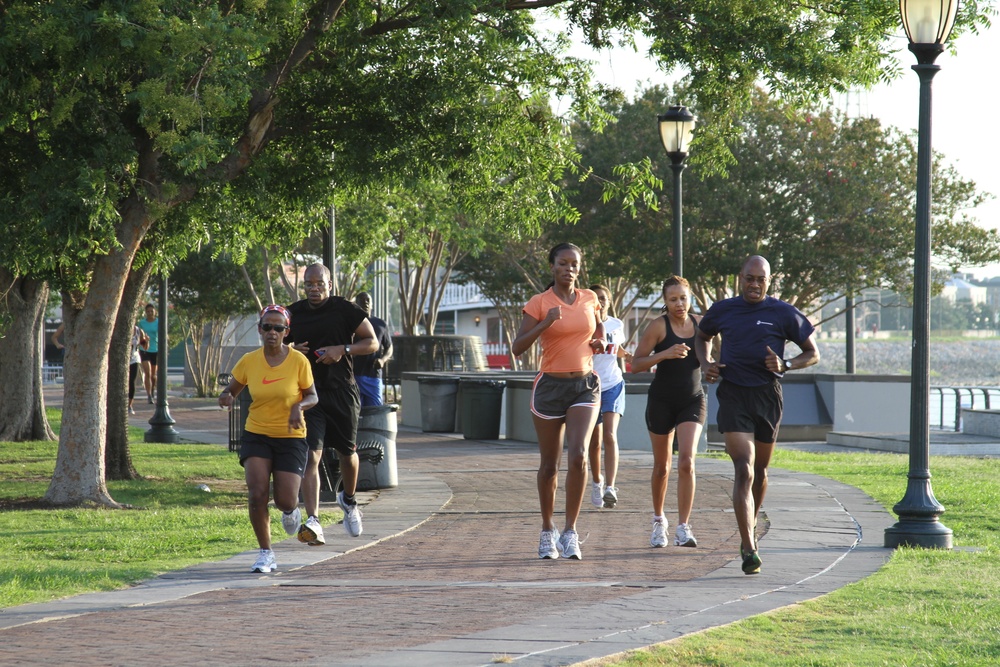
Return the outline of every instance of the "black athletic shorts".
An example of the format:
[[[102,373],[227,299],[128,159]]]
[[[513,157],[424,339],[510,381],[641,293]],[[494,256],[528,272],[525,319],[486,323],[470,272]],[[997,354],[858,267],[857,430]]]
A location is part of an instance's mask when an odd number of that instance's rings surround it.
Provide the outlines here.
[[[757,442],[775,443],[783,411],[783,397],[780,383],[776,380],[769,384],[753,387],[746,387],[723,380],[719,385],[716,394],[719,404],[717,419],[720,432],[752,433]]]
[[[304,412],[307,430],[306,439],[310,450],[321,450],[325,447],[331,447],[341,454],[349,455],[356,450],[357,433],[360,411],[360,399],[357,386],[334,389],[317,389],[319,403]]]
[[[647,431],[659,435],[667,435],[673,431],[678,424],[685,422],[696,422],[704,425],[707,417],[707,401],[703,392],[680,400],[662,400],[648,396],[645,416]]]
[[[146,350],[140,349],[139,352],[141,361],[145,362],[149,362],[155,365],[157,363],[158,353],[156,352],[150,352]]]
[[[304,438],[278,438],[245,431],[241,437],[239,457],[241,465],[245,465],[246,458],[259,457],[272,460],[272,471],[292,472],[303,476],[307,460],[307,446]]]

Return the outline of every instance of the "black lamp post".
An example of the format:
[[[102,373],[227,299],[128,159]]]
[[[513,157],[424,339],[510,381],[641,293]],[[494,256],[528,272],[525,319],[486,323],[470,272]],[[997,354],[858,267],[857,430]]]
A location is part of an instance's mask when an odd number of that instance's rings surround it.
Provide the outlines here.
[[[899,518],[898,522],[884,531],[885,547],[912,546],[938,548],[952,548],[952,531],[938,521],[945,508],[935,499],[931,488],[929,465],[929,348],[930,314],[931,198],[932,159],[931,140],[931,82],[940,67],[933,63],[941,52],[954,24],[959,0],[900,0],[900,12],[909,43],[909,49],[917,57],[917,64],[912,66],[920,80],[914,269],[913,337],[912,350],[909,461],[908,480],[904,498],[892,508]]]
[[[670,167],[673,172],[673,239],[674,275],[683,276],[683,238],[681,204],[682,189],[681,184],[681,172],[686,168],[684,162],[688,154],[688,149],[696,119],[684,106],[672,106],[666,113],[658,116],[659,133],[664,147],[671,161]]]
[[[168,300],[167,296],[168,286],[167,273],[162,273],[158,300],[159,310],[156,392],[156,403],[154,413],[148,422],[152,426],[144,434],[144,442],[167,443],[178,443],[181,435],[172,427],[177,422],[170,416],[167,397],[168,353]]]

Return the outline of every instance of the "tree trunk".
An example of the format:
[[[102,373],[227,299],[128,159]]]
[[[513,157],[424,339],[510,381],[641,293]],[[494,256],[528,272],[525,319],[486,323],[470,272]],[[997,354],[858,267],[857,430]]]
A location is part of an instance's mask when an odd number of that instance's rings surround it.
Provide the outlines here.
[[[90,284],[82,303],[66,304],[64,315],[66,341],[64,366],[65,380],[63,418],[55,469],[45,497],[46,501],[54,505],[67,506],[91,503],[113,507],[121,506],[111,498],[105,483],[105,460],[108,351],[126,281],[138,246],[152,222],[141,205],[134,201],[123,206],[119,240],[121,246],[95,260]]]
[[[128,432],[128,394],[129,366],[133,328],[137,319],[138,308],[144,294],[149,277],[152,271],[152,262],[147,262],[143,267],[131,270],[126,281],[109,349],[107,420],[107,430],[105,444],[105,480],[129,480],[141,477],[133,466],[130,454]]]
[[[48,287],[44,281],[14,276],[4,268],[0,268],[0,441],[19,442],[33,440],[54,440],[55,436],[46,418],[41,373],[44,346],[42,338],[44,315],[49,293]]]

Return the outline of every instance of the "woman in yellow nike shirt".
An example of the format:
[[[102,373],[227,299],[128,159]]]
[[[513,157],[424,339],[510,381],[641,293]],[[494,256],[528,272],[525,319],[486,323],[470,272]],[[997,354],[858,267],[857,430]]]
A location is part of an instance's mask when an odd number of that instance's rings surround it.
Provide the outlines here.
[[[268,573],[278,568],[271,546],[269,505],[272,477],[275,507],[283,511],[282,524],[288,534],[295,534],[301,522],[298,504],[299,488],[308,457],[304,411],[318,403],[310,363],[304,355],[283,342],[290,325],[290,313],[280,305],[269,305],[262,310],[257,329],[263,340],[262,348],[244,355],[233,369],[231,382],[219,397],[219,406],[231,410],[235,397],[247,386],[253,398],[240,444],[240,463],[244,467],[249,499],[249,517],[259,544],[260,552],[250,572]]]

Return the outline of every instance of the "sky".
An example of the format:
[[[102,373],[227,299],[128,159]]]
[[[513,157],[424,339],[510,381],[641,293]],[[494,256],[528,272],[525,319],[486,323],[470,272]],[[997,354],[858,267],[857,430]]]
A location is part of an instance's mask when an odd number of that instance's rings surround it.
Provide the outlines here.
[[[979,190],[991,193],[996,197],[972,212],[982,227],[1000,230],[1000,132],[995,114],[1000,95],[996,90],[997,71],[1000,66],[1000,27],[995,25],[977,35],[966,34],[954,40],[955,53],[945,52],[935,61],[942,67],[932,83],[932,147],[954,165],[963,177],[975,182]],[[873,89],[835,98],[833,104],[850,115],[878,117],[884,124],[915,132],[918,124],[919,78],[910,68],[917,60],[908,50],[902,27],[893,42],[897,57],[902,66],[902,75],[890,85],[884,84]],[[599,53],[577,42],[570,54],[593,61],[596,76],[601,82],[618,87],[631,96],[639,88],[673,79],[661,73],[656,64],[643,54],[620,48]],[[984,267],[963,267],[963,271],[982,279],[1000,275],[1000,263]]]

